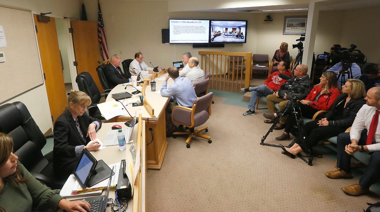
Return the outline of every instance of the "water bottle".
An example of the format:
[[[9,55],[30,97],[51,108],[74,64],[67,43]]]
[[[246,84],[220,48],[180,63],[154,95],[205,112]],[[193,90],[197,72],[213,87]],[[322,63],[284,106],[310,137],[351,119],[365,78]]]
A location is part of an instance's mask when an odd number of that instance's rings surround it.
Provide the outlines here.
[[[120,129],[118,130],[118,134],[117,138],[118,136],[119,149],[120,151],[124,151],[126,149],[125,142],[125,136],[122,132],[122,129]]]
[[[156,91],[156,83],[153,79],[153,81],[151,81],[151,91],[154,92]]]
[[[133,142],[130,146],[130,150],[132,157],[134,163],[136,160],[136,150],[135,145]]]

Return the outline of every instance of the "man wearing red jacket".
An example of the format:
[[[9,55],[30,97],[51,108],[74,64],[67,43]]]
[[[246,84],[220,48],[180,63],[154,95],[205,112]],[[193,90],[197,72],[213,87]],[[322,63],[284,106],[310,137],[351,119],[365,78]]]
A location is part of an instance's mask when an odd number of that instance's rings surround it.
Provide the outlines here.
[[[284,67],[287,67],[288,63],[287,65],[285,61],[283,61],[279,63],[278,67],[280,71],[279,72],[275,72],[268,77],[264,83],[264,85],[262,85],[254,87],[245,88],[241,88],[241,92],[244,93],[251,91],[252,93],[250,101],[248,105],[249,110],[242,114],[245,116],[254,115],[255,115],[255,106],[257,101],[257,97],[266,96],[272,94],[280,88],[282,84],[286,82],[286,80],[281,78],[278,74],[282,73],[291,77],[291,72],[287,71],[288,70]]]

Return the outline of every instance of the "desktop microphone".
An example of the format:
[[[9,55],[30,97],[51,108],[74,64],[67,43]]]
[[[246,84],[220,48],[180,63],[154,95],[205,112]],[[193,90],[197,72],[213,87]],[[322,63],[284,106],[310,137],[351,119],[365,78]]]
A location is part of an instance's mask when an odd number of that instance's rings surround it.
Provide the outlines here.
[[[158,72],[158,68],[157,70],[158,66],[155,67],[150,61],[150,64],[154,67],[153,70],[154,72]]]
[[[135,89],[137,90],[133,92],[131,93],[133,94],[137,94],[142,92],[135,87],[136,86],[130,85]]]
[[[133,127],[134,126],[133,123],[134,119],[133,121],[134,118],[129,112],[122,102],[118,101],[120,100],[115,99],[116,101],[120,103],[127,112],[132,119],[133,120],[128,121],[127,120],[124,124],[129,127]],[[139,123],[138,122],[138,119],[137,118],[135,124]]]

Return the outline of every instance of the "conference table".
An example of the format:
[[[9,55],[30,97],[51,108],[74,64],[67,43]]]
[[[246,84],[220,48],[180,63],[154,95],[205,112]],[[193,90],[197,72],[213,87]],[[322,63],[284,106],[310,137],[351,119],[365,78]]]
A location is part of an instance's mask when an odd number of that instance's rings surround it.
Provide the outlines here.
[[[139,123],[134,127],[132,133],[131,138],[136,147],[136,162],[133,162],[132,155],[129,150],[130,144],[126,144],[126,150],[120,151],[118,145],[112,146],[108,146],[98,151],[92,152],[90,153],[98,160],[102,159],[105,163],[109,165],[113,164],[120,163],[122,159],[126,159],[126,172],[134,191],[133,193],[133,197],[128,203],[128,207],[126,211],[131,212],[142,212],[146,211],[146,199],[145,195],[146,187],[145,183],[146,181],[146,149],[145,140],[145,121],[139,116]],[[106,137],[108,131],[111,130],[113,125],[120,125],[124,129],[128,128],[124,124],[124,122],[115,122],[111,123],[103,123],[101,129],[97,133],[97,137],[100,141],[104,141]],[[109,198],[115,199],[115,189],[116,188],[112,187],[109,194]],[[110,206],[105,210],[108,212],[113,212]],[[67,199],[77,199],[78,197],[73,196]],[[104,195],[105,191],[101,194]],[[113,177],[119,177],[114,175]]]
[[[137,90],[133,86],[126,84],[120,84],[111,90],[106,99],[106,103],[114,102],[115,105],[123,103],[132,102],[136,101],[142,94],[144,97],[143,106],[134,106],[130,103],[124,107],[126,108],[132,116],[141,114],[142,118],[145,122],[145,140],[147,144],[146,151],[147,158],[146,159],[148,169],[161,169],[168,143],[166,140],[166,130],[165,109],[169,101],[169,97],[161,97],[160,90],[166,76],[166,72],[163,71],[158,73],[154,73],[153,75],[144,77],[144,83],[141,83],[141,89],[142,93],[135,95],[128,99],[117,102],[112,98],[112,94],[126,91],[131,93]],[[132,119],[128,114],[115,117],[107,122],[124,122]],[[156,86],[156,91],[151,91],[151,87],[150,83],[155,78]],[[168,86],[173,83],[173,79],[168,79]]]

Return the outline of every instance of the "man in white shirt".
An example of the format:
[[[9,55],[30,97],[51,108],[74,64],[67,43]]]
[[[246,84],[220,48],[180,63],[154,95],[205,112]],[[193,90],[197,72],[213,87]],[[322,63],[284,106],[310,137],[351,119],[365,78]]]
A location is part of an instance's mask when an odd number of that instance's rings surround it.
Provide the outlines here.
[[[184,68],[182,68],[179,72],[179,76],[184,77],[185,77],[187,73],[191,71],[191,67],[190,69],[188,62],[189,64],[189,61],[192,56],[190,52],[185,52],[182,57],[182,61],[184,66]]]
[[[191,69],[191,70],[186,76],[193,84],[201,81],[205,79],[205,74],[203,70],[198,66],[199,62],[197,58],[195,57],[191,57],[188,64]]]
[[[367,169],[360,179],[358,184],[350,185],[341,189],[348,195],[356,196],[367,193],[369,191],[369,187],[380,179],[380,124],[376,124],[376,117],[378,121],[380,112],[376,112],[380,110],[380,87],[374,87],[369,89],[365,98],[366,102],[358,112],[351,128],[350,133],[342,133],[338,135],[337,144],[337,166],[338,170],[327,172],[326,176],[333,179],[346,178],[352,178],[350,167],[351,163],[351,157],[356,151],[366,152],[371,155]]]
[[[143,55],[141,52],[137,52],[134,57],[135,59],[130,63],[129,70],[132,76],[137,76],[141,71],[141,74],[145,75],[148,74],[152,74],[153,72],[153,68],[149,67],[143,60]],[[159,70],[160,72],[160,69]]]

